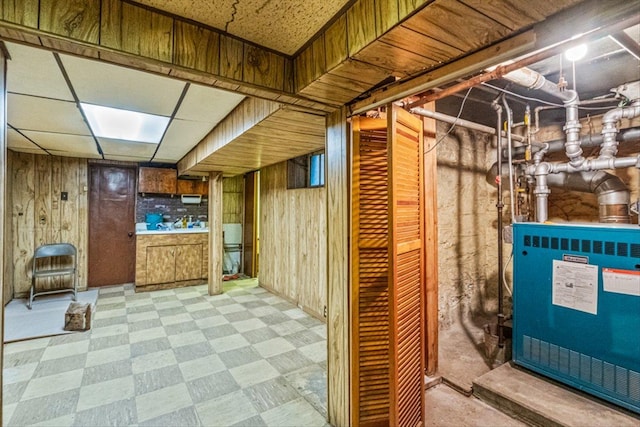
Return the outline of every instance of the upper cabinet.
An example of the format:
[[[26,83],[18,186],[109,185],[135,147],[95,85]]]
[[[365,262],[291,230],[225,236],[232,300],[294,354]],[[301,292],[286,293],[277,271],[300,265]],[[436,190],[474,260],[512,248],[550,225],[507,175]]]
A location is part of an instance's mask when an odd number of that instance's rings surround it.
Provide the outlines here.
[[[169,194],[176,194],[177,190],[177,169],[145,167],[140,167],[139,170],[138,191],[142,193]]]
[[[178,179],[176,169],[166,168],[144,167],[139,167],[139,176],[138,191],[141,193],[181,195],[184,194],[196,194],[208,197],[209,183],[200,179]]]
[[[208,196],[209,191],[209,185],[208,181],[203,181],[200,179],[177,179],[177,194],[181,195],[184,194],[196,194],[204,196]]]

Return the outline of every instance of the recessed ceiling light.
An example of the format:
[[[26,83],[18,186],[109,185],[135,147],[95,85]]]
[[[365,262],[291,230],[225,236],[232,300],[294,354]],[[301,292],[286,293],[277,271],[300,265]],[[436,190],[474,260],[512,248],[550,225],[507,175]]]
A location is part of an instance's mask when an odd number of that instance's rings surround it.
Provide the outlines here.
[[[158,144],[164,134],[169,122],[169,117],[155,115],[85,103],[79,103],[95,136],[99,137],[137,142],[152,143]]]
[[[581,59],[586,55],[587,51],[587,45],[585,44],[580,44],[565,51],[565,57],[569,60],[575,62]]]

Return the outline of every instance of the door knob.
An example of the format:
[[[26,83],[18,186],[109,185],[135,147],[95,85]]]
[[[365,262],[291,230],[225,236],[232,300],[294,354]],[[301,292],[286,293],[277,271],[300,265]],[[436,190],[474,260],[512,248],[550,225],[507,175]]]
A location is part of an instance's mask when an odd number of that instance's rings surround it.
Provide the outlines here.
[[[133,236],[133,232],[128,232],[128,237],[132,237]]]

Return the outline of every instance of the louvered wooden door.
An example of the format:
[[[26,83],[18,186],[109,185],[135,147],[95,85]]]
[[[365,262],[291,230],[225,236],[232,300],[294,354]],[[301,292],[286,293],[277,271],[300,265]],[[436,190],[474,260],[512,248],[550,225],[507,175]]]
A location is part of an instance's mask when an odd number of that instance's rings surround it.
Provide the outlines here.
[[[386,120],[358,117],[352,118],[352,204],[351,243],[352,387],[352,424],[360,426],[385,425],[416,426],[423,424],[424,404],[423,380],[424,376],[424,309],[423,242],[424,236],[422,199],[422,122],[405,111],[394,108]]]
[[[353,136],[352,197],[352,242],[351,246],[352,302],[352,406],[353,426],[387,425],[389,421],[389,355],[388,252],[388,167],[387,123],[384,119],[354,117],[352,121]]]
[[[390,330],[390,376],[392,382],[390,388],[390,424],[394,426],[420,427],[424,422],[425,322],[425,304],[424,243],[423,162],[423,139],[422,120],[394,105],[388,113],[390,150],[389,172],[389,245],[390,257],[389,280]]]

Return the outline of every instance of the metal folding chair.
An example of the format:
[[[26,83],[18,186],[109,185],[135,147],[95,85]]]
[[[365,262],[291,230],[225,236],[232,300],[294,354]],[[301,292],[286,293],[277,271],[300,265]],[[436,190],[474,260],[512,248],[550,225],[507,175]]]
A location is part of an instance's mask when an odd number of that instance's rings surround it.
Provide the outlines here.
[[[77,251],[74,245],[67,243],[59,243],[57,244],[46,244],[37,248],[34,254],[32,268],[32,279],[28,304],[28,308],[31,309],[33,300],[36,296],[43,295],[67,292],[73,292],[73,301],[77,301]],[[70,277],[72,287],[60,289],[37,291],[36,286],[37,279],[55,277]],[[55,262],[57,257],[59,261],[63,261],[62,257],[70,258],[70,263],[66,263],[62,266],[49,263],[49,267],[43,266],[45,259],[48,258]]]

